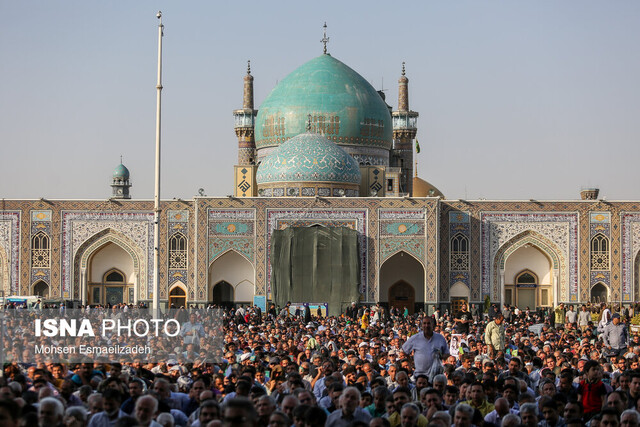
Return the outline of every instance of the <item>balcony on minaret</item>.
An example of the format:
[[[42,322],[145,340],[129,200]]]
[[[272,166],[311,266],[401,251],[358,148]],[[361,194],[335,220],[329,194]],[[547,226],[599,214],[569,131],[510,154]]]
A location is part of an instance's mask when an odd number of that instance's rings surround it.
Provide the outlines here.
[[[255,123],[255,118],[257,114],[257,110],[247,109],[241,109],[237,110],[234,110],[233,113],[235,121],[234,128],[253,128]]]
[[[392,111],[392,125],[394,130],[417,130],[417,119],[419,115],[416,111]]]

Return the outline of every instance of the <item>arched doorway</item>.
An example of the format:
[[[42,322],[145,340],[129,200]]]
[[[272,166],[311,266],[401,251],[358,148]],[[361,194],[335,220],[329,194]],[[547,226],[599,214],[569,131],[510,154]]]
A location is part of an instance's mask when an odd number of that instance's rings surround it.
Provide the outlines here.
[[[525,244],[511,253],[505,261],[504,274],[504,303],[514,305],[523,310],[528,307],[533,310],[543,307],[550,307],[553,303],[553,270],[550,257],[535,245],[531,244]]]
[[[31,293],[35,296],[38,296],[44,298],[48,298],[49,296],[49,286],[43,281],[38,281],[33,287],[33,293]]]
[[[209,300],[216,304],[225,303],[232,304],[240,302],[247,303],[252,302],[255,287],[254,283],[254,270],[253,266],[249,260],[235,251],[231,250],[216,259],[211,265],[209,269]]]
[[[405,308],[408,308],[410,314],[414,314],[415,300],[415,291],[413,286],[402,280],[389,287],[388,298],[390,308],[398,308],[402,314]]]
[[[604,284],[600,282],[595,285],[591,288],[590,298],[592,303],[597,303],[606,302],[608,299],[608,289]]]
[[[186,307],[186,292],[181,284],[175,284],[171,289],[169,293],[169,307],[178,309],[182,307]]]
[[[235,298],[235,294],[233,286],[229,283],[225,281],[221,281],[214,285],[211,298],[213,303],[218,305],[227,306],[233,305]]]
[[[467,303],[467,306],[470,308],[468,305],[470,294],[470,289],[465,283],[461,282],[457,282],[450,288],[451,312],[456,313],[461,310],[463,304]]]
[[[412,315],[415,311],[417,307],[422,307],[424,302],[425,282],[424,266],[412,255],[406,252],[402,251],[392,256],[385,261],[380,268],[379,281],[379,290],[378,294],[381,302],[386,302],[390,307],[397,307],[402,311],[406,305]]]
[[[122,303],[133,304],[134,300],[135,272],[133,260],[129,253],[117,244],[109,242],[93,253],[90,258],[88,268],[88,281],[87,285],[88,303],[94,305],[114,305]]]

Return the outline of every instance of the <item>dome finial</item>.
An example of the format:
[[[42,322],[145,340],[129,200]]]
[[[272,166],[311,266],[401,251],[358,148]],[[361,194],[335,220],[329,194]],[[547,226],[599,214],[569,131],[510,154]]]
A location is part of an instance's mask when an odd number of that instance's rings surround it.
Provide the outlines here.
[[[327,32],[326,34],[327,27],[326,20],[323,27],[323,38],[320,40],[322,44],[323,43],[324,46],[323,51],[324,54],[327,54],[327,44],[329,41],[329,37],[327,37]]]
[[[123,164],[123,157],[124,156],[120,155],[120,163]]]
[[[311,122],[312,118],[311,114],[308,114],[308,117],[306,127],[307,132],[311,133]]]
[[[248,60],[247,63],[247,74],[250,75],[251,73],[251,69],[250,60]]]
[[[402,65],[402,76],[405,76],[405,63],[403,60]]]

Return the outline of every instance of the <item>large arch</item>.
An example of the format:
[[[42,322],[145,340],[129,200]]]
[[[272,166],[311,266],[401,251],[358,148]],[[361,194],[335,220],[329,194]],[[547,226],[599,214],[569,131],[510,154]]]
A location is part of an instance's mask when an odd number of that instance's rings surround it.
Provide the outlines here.
[[[597,282],[590,290],[590,301],[596,303],[608,302],[609,291],[608,287],[602,282]]]
[[[502,302],[512,305],[516,305],[521,309],[543,307],[550,307],[553,303],[553,294],[554,276],[553,263],[551,257],[537,246],[532,244],[521,245],[505,258],[502,274]]]
[[[86,296],[90,304],[113,305],[120,303],[136,303],[135,296],[136,277],[133,259],[127,251],[115,243],[107,242],[92,253],[88,260],[86,272],[86,285],[87,291]]]
[[[144,252],[128,236],[109,228],[95,234],[84,242],[78,249],[74,258],[74,274],[73,293],[74,297],[82,300],[84,305],[90,300],[88,283],[93,279],[94,283],[98,283],[97,277],[103,277],[107,269],[119,268],[116,264],[101,260],[100,252],[107,248],[106,252],[113,251],[121,251],[127,254],[131,262],[131,267],[123,271],[128,284],[132,285],[126,296],[126,300],[135,303],[140,299],[145,299],[146,292],[147,271]],[[96,261],[101,264],[92,269],[92,261]],[[102,274],[95,273],[104,267]],[[104,295],[100,294],[102,300]]]
[[[457,313],[462,307],[463,303],[468,304],[470,299],[470,289],[464,282],[458,281],[451,287],[449,292],[451,307],[451,313]]]
[[[492,280],[493,285],[491,299],[495,301],[505,302],[505,264],[508,258],[515,252],[522,248],[535,248],[545,256],[550,264],[550,268],[551,274],[550,278],[551,290],[549,297],[550,304],[556,305],[559,302],[562,289],[569,286],[566,276],[567,268],[567,264],[562,252],[555,243],[544,236],[532,230],[527,230],[515,236],[503,244],[496,253],[494,260],[494,276]]]
[[[214,301],[214,289],[221,283],[227,283],[233,290],[233,302],[252,303],[254,292],[255,294],[255,272],[254,267],[248,259],[234,250],[229,250],[214,259],[209,267],[208,276],[208,297],[209,301]],[[226,291],[221,295],[227,295]]]
[[[182,282],[178,281],[173,284],[169,290],[169,307],[177,309],[183,307],[187,308],[187,288]]]
[[[400,251],[386,260],[380,267],[379,276],[378,294],[381,302],[387,302],[391,307],[395,294],[390,293],[395,285],[395,290],[402,291],[396,295],[402,299],[410,297],[407,295],[408,285],[414,290],[414,307],[408,307],[410,312],[413,313],[416,306],[425,304],[425,270],[421,262],[413,255],[403,251]]]
[[[43,298],[47,298],[50,296],[50,292],[49,285],[45,282],[41,280],[39,281],[38,281],[32,286],[32,290],[31,295],[38,296]]]

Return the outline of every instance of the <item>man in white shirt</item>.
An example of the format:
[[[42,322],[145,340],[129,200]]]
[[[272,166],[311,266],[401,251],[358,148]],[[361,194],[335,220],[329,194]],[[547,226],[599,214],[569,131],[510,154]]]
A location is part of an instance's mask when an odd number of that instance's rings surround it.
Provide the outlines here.
[[[421,374],[427,375],[435,360],[435,353],[441,359],[446,358],[449,354],[449,349],[445,338],[440,334],[434,332],[435,320],[431,317],[424,317],[422,320],[422,333],[415,334],[408,339],[402,347],[402,350],[407,354],[414,352],[413,356],[414,360],[415,370],[414,374],[416,377]],[[434,379],[430,378],[431,382]]]

